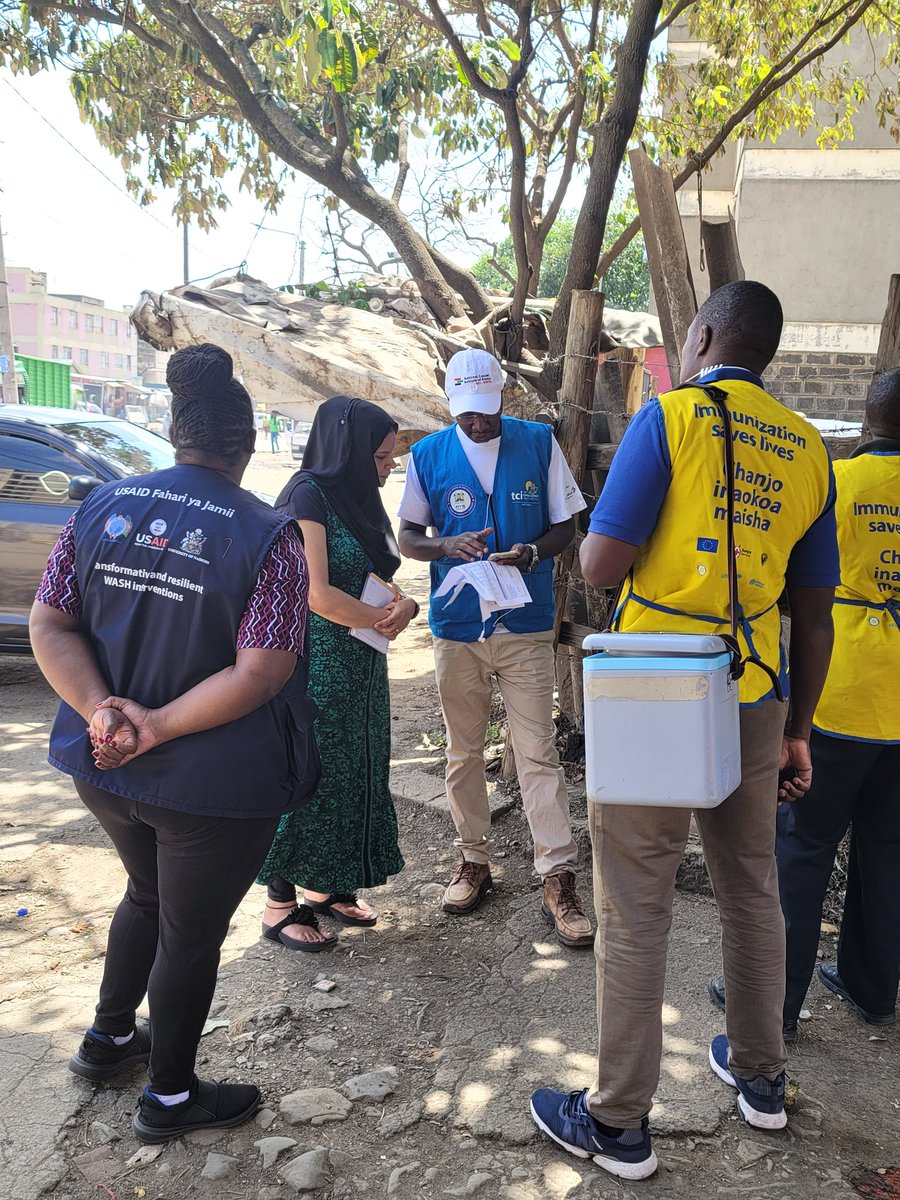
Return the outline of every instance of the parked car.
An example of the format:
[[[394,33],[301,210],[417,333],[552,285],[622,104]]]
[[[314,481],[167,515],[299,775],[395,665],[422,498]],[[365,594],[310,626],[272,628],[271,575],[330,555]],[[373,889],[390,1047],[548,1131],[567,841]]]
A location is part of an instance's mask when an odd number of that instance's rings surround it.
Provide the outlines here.
[[[0,652],[29,653],[27,621],[33,599],[49,555],[63,527],[82,499],[98,484],[174,465],[174,450],[167,440],[125,420],[87,412],[31,406],[0,405]]]
[[[142,427],[149,427],[150,422],[148,413],[143,407],[134,405],[125,405],[125,420]]]
[[[294,460],[301,462],[305,452],[311,427],[311,422],[295,421],[293,431],[290,438],[290,443],[291,455]]]

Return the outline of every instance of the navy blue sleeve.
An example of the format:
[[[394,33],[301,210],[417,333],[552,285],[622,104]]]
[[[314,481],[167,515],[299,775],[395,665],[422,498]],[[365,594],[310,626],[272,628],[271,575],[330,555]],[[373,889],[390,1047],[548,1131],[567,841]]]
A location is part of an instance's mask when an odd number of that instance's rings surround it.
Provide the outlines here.
[[[648,539],[654,528],[670,484],[671,466],[662,408],[657,398],[643,406],[631,421],[617,450],[605,484],[590,519],[589,532],[601,534],[638,546]]]
[[[279,509],[289,515],[295,520],[303,520],[322,525],[327,527],[327,505],[323,494],[313,481],[309,479],[299,481]]]
[[[786,576],[787,586],[806,587],[837,587],[840,583],[840,565],[835,514],[836,487],[831,463],[829,458],[829,489],[825,507],[820,515],[794,547],[789,560]]]

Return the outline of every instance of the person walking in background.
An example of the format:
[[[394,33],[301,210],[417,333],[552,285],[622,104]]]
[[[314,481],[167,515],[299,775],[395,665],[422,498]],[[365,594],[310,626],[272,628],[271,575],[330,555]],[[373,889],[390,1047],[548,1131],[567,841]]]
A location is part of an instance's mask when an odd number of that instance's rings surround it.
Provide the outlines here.
[[[282,814],[307,801],[318,781],[319,763],[313,732],[314,706],[307,696],[304,653],[308,582],[302,543],[293,522],[238,486],[256,445],[251,398],[233,377],[231,357],[220,348],[206,344],[175,352],[167,366],[176,467],[97,487],[68,522],[50,559],[31,614],[31,643],[39,666],[62,700],[50,738],[50,762],[73,779],[77,793],[111,839],[128,874],[126,893],[112,920],[94,1023],[69,1065],[74,1074],[100,1082],[149,1059],[149,1079],[132,1124],[140,1140],[158,1143],[200,1128],[231,1127],[253,1116],[261,1097],[255,1085],[199,1081],[193,1072],[198,1044],[215,988],[220,949],[232,916],[263,860]],[[134,1020],[145,993],[149,1001],[152,1033]]]
[[[377,920],[375,911],[356,895],[357,889],[378,887],[404,868],[389,781],[391,737],[387,655],[351,634],[351,629],[374,630],[393,641],[419,611],[415,601],[400,594],[380,608],[359,599],[371,572],[389,584],[400,565],[400,556],[380,492],[395,465],[396,423],[378,405],[338,395],[319,406],[311,428],[302,470],[294,474],[278,498],[278,509],[298,522],[305,543],[310,575],[311,638],[310,687],[320,712],[316,727],[323,760],[322,781],[312,805],[283,819],[258,879],[269,888],[262,934],[293,950],[316,952],[334,947],[336,938],[318,930],[317,914],[326,914],[344,925],[373,926]],[[297,905],[297,885],[303,889],[304,903]]]
[[[279,451],[280,447],[279,435],[280,431],[279,421],[277,417],[273,412],[268,419],[268,429],[270,437],[270,441],[271,451],[273,454]]]
[[[895,1024],[900,967],[900,612],[900,367],[876,376],[867,395],[866,416],[872,440],[862,444],[850,459],[836,462],[836,512],[842,580],[834,601],[835,645],[827,680],[814,717],[811,750],[815,776],[809,793],[779,809],[776,848],[780,894],[786,929],[786,987],[783,1016],[786,1040],[796,1040],[800,1012],[816,965],[823,905],[839,844],[850,827],[849,865],[836,963],[821,963],[817,972],[824,986],[851,1004],[862,1020],[877,1027]],[[725,1002],[725,981],[720,977],[710,982],[710,996],[720,1008]]]
[[[809,751],[810,727],[831,654],[833,591],[839,580],[833,484],[827,451],[814,428],[766,392],[760,375],[777,352],[783,321],[779,299],[761,283],[742,280],[719,289],[702,305],[688,332],[681,359],[683,385],[644,406],[629,424],[580,551],[583,577],[596,588],[613,587],[629,576],[615,624],[620,631],[730,633],[727,476],[723,469],[725,440],[730,428],[734,449],[737,614],[741,652],[749,662],[740,682],[741,785],[720,806],[695,812],[722,925],[722,949],[728,994],[725,1035],[714,1037],[708,1058],[715,1074],[738,1091],[738,1111],[749,1124],[766,1130],[784,1127],[785,1049],[782,1031],[784,928],[778,897],[774,844],[780,766],[786,771],[782,794],[794,798],[808,790],[812,775]],[[663,994],[676,872],[689,834],[691,809],[592,803],[589,808],[595,875],[595,902],[601,934],[597,940],[598,1071],[592,1088],[567,1095],[543,1088],[532,1097],[532,1115],[541,1129],[566,1149],[623,1178],[644,1179],[657,1169],[647,1120],[660,1075]],[[782,661],[778,601],[786,585],[792,614],[790,709],[776,695],[787,692],[786,664]],[[726,405],[730,423],[724,423],[717,398]],[[740,481],[761,480],[754,489]]]
[[[553,715],[554,663],[553,560],[575,537],[574,515],[586,505],[548,425],[502,416],[502,390],[506,376],[495,357],[482,349],[457,352],[447,364],[445,385],[454,424],[414,445],[400,508],[400,547],[406,556],[431,563],[430,625],[434,636],[436,677],[447,735],[446,787],[462,858],[444,894],[443,910],[457,914],[472,912],[490,887],[491,821],[484,771],[484,746],[495,675],[505,704],[525,813],[532,831],[535,869],[543,881],[543,915],[566,946],[590,945],[594,935],[574,885],[577,849],[572,836],[565,779],[556,748]],[[505,552],[505,562],[522,570],[532,602],[482,622],[477,593],[467,586],[450,606],[434,595],[452,566],[478,559],[490,552]]]

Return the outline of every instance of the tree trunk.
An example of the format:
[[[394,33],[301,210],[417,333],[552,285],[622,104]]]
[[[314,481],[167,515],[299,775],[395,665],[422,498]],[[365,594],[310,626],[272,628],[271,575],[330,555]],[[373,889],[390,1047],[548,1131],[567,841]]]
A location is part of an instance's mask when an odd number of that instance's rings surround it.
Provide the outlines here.
[[[636,0],[626,34],[617,54],[614,96],[596,131],[596,140],[585,197],[575,228],[568,266],[550,324],[550,348],[543,374],[538,386],[543,395],[550,395],[558,389],[561,378],[572,291],[593,288],[595,267],[599,259],[610,205],[626,149],[637,119],[649,51],[661,7],[661,0]]]

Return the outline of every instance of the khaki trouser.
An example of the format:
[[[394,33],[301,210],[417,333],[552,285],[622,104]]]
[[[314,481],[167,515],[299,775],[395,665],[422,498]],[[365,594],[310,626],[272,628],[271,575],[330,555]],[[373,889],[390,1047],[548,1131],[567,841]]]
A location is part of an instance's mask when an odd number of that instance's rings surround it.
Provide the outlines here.
[[[554,680],[553,632],[529,634],[494,634],[483,642],[461,642],[434,638],[436,677],[447,735],[446,787],[450,811],[458,833],[456,844],[469,862],[489,863],[491,818],[484,771],[484,743],[492,697],[491,675],[495,675],[505,704],[525,813],[532,833],[535,870],[543,877],[573,869],[578,852],[572,837],[565,780],[556,749],[552,707]]]
[[[691,809],[588,804],[593,848],[595,904],[598,922],[595,950],[597,971],[598,1075],[587,1099],[591,1113],[601,1122],[616,1127],[636,1127],[649,1111],[659,1081],[662,1046],[662,1011],[668,937],[671,924],[675,876],[688,838]],[[785,981],[785,933],[779,898],[774,851],[778,769],[786,707],[773,699],[740,711],[742,784],[717,808],[696,811],[707,867],[719,909],[727,1003],[726,1024],[733,1073],[743,1078],[776,1077],[784,1068],[786,1055],[781,1028]]]

